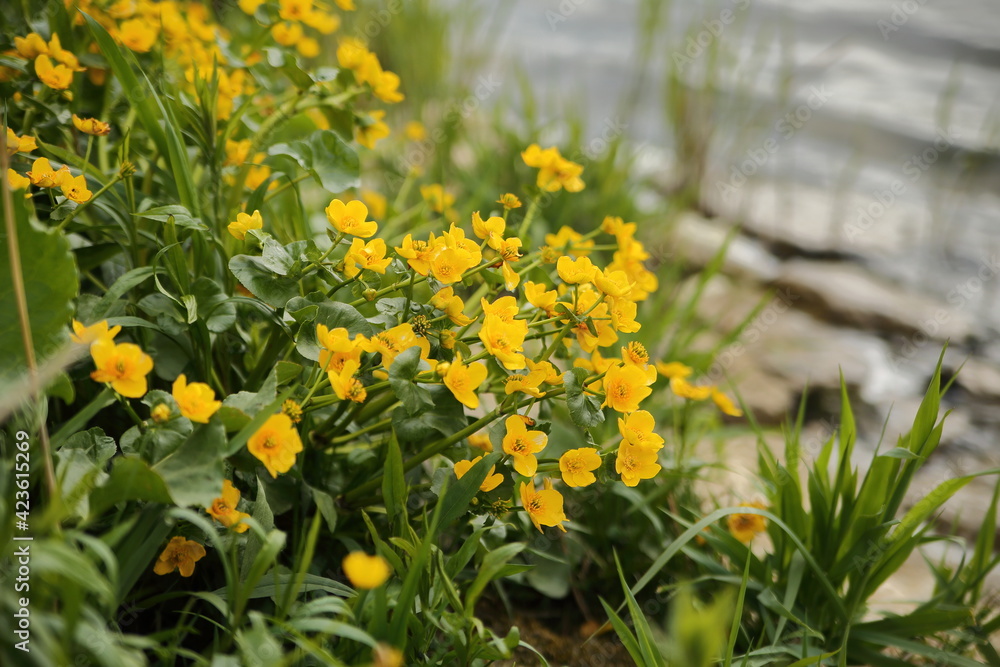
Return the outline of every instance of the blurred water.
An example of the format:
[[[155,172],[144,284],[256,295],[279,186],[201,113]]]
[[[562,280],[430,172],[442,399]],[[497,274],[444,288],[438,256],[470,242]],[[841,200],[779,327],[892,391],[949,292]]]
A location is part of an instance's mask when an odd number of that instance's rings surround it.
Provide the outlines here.
[[[966,0],[944,3],[891,0],[720,0],[713,2],[677,1],[670,8],[666,28],[657,36],[648,79],[626,133],[635,142],[648,142],[669,162],[673,141],[663,113],[662,88],[666,62],[676,60],[696,88],[712,47],[721,46],[717,94],[705,120],[717,129],[710,146],[705,198],[712,209],[748,222],[752,231],[813,251],[840,253],[858,259],[876,273],[945,298],[1000,252],[1000,31],[1000,8],[994,0]],[[615,117],[638,69],[640,0],[524,0],[513,5],[505,33],[495,40],[499,69],[519,62],[542,98],[556,98],[587,115],[590,136],[599,137],[606,121]],[[1000,332],[1000,279],[995,273],[965,306]]]

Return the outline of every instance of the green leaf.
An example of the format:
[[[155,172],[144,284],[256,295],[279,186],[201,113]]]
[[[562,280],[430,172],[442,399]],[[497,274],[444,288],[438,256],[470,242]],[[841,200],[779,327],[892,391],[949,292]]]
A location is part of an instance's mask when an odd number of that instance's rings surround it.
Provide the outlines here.
[[[311,87],[313,83],[313,79],[307,72],[303,70],[294,56],[290,54],[286,54],[285,50],[271,47],[262,49],[269,66],[280,71],[285,74],[296,88],[303,89],[307,89]]]
[[[408,413],[413,416],[434,409],[434,404],[429,391],[415,382],[414,378],[428,365],[423,363],[420,356],[421,350],[417,347],[413,347],[398,355],[393,361],[389,369],[389,383],[397,397],[401,400]]]
[[[405,514],[407,498],[407,490],[404,475],[402,455],[397,438],[393,435],[390,439],[387,448],[385,466],[385,472],[382,482],[383,500],[389,520],[395,522],[396,517]]]
[[[240,283],[256,297],[274,308],[284,308],[286,303],[294,297],[298,296],[299,291],[298,284],[289,278],[275,274],[261,257],[246,255],[236,255],[229,261],[229,268]]]
[[[306,139],[289,143],[283,143],[272,146],[269,153],[276,156],[288,156],[308,172],[329,192],[335,193],[360,186],[360,169],[358,157],[354,150],[334,132],[330,130],[317,130]]]
[[[478,492],[481,485],[486,478],[490,468],[496,464],[501,456],[500,452],[487,455],[473,466],[463,477],[451,484],[440,501],[441,507],[438,525],[444,527],[465,514],[472,499]]]
[[[584,382],[589,375],[588,370],[581,368],[575,368],[567,371],[563,374],[567,405],[571,418],[576,425],[585,428],[597,426],[604,422],[605,417],[598,398],[584,391]]]
[[[207,424],[198,425],[189,437],[177,449],[155,465],[153,469],[162,477],[175,503],[180,506],[209,506],[222,490],[224,477],[223,454],[222,450],[226,441],[225,430],[220,420],[212,420]]]
[[[476,603],[488,584],[499,577],[505,565],[525,548],[525,543],[515,542],[488,551],[478,569],[476,577],[466,592],[464,608],[465,617],[469,618],[473,615]],[[473,471],[471,469],[466,476],[471,475]],[[463,477],[459,482],[463,481],[467,477]]]
[[[297,296],[286,303],[286,310],[298,320],[307,322],[302,327],[297,337],[296,348],[303,357],[312,361],[319,361],[319,348],[316,337],[316,324],[324,324],[328,329],[345,328],[352,338],[360,334],[369,337],[375,335],[371,325],[358,310],[349,304],[328,300],[322,292],[313,292],[304,297]],[[311,318],[312,324],[308,323]]]
[[[196,280],[191,288],[191,295],[195,298],[200,319],[204,321],[209,331],[213,333],[222,333],[231,328],[236,322],[236,307],[216,282],[206,277],[201,277]]]
[[[141,267],[129,271],[119,277],[100,300],[86,311],[81,310],[78,316],[84,324],[88,325],[106,318],[116,302],[129,291],[154,275],[158,270],[151,267]]]
[[[90,512],[92,517],[98,517],[107,509],[119,502],[134,500],[141,500],[165,504],[171,504],[170,493],[162,477],[138,456],[119,457],[115,460],[108,480],[101,486],[94,489],[90,497]]]
[[[264,485],[258,477],[257,484],[257,493],[251,513],[251,518],[257,522],[266,534],[273,529],[274,525],[273,513],[267,500],[264,489]],[[265,543],[257,531],[253,531],[248,538],[242,557],[240,570],[241,578],[245,580],[252,569],[259,554]],[[255,582],[250,586],[257,586]]]
[[[79,285],[75,260],[66,237],[60,232],[43,230],[30,221],[27,206],[22,197],[14,196],[14,219],[11,226],[15,229],[32,343],[35,359],[39,363],[51,355],[66,340],[68,327],[73,314],[72,300],[76,297]],[[10,239],[7,233],[7,225],[0,226],[0,332],[0,382],[10,380],[26,371],[27,366],[24,341],[22,337],[10,257]]]

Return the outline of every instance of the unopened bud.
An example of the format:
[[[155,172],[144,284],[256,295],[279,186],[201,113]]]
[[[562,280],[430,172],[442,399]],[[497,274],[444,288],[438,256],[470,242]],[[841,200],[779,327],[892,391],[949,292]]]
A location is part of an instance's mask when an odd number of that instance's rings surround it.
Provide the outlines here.
[[[363,292],[363,296],[368,302],[372,301],[376,298],[377,292],[374,288],[368,288]]]
[[[436,374],[440,377],[444,377],[447,373],[451,366],[451,362],[441,362],[437,364],[435,370]]]

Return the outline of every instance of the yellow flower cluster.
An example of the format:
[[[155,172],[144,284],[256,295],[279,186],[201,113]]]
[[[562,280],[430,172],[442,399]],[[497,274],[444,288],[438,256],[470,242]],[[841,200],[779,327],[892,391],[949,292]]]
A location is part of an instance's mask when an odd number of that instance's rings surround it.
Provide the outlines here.
[[[735,417],[740,417],[743,413],[734,403],[730,397],[713,385],[694,385],[687,379],[693,375],[693,369],[679,362],[657,362],[656,367],[665,377],[669,378],[671,391],[676,395],[687,400],[698,401],[703,401],[710,398],[724,414]]]
[[[316,5],[315,0],[278,0],[280,21],[270,27],[271,37],[281,46],[294,47],[302,57],[313,58],[320,54],[321,47],[318,39],[306,33],[307,28],[323,35],[332,34],[340,27],[340,18]],[[248,14],[254,14],[264,0],[239,0],[239,7]],[[353,5],[340,4],[341,9],[354,9]]]

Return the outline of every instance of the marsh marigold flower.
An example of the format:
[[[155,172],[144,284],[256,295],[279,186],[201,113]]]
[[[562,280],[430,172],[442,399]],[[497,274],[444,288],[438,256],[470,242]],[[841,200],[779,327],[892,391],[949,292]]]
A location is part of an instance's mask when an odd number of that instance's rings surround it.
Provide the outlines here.
[[[454,294],[454,290],[450,285],[436,292],[431,298],[430,305],[439,310],[443,311],[453,323],[459,326],[464,326],[470,324],[474,320],[462,314],[465,306],[462,299],[458,296]]]
[[[329,222],[338,232],[362,238],[370,238],[377,232],[378,226],[377,222],[368,220],[368,207],[362,202],[358,200],[352,200],[346,203],[338,199],[333,199],[325,210]]]
[[[240,241],[245,240],[245,235],[249,230],[258,229],[262,229],[263,225],[262,217],[259,210],[255,210],[252,215],[244,212],[239,212],[235,221],[229,223],[227,228],[231,235]]]
[[[559,467],[564,483],[571,487],[584,487],[596,482],[596,477],[592,472],[601,466],[601,458],[596,448],[586,447],[569,450],[562,455],[559,460]]]
[[[185,375],[181,374],[175,380],[172,387],[172,394],[179,407],[181,414],[194,422],[207,423],[212,415],[219,410],[222,405],[220,401],[215,400],[215,393],[208,384],[199,382],[188,384]]]
[[[717,389],[713,389],[711,397],[716,406],[725,414],[734,417],[739,417],[743,415],[743,413],[726,394]]]
[[[441,184],[431,184],[420,187],[420,192],[422,197],[433,211],[443,213],[454,204],[455,196],[446,192]]]
[[[83,203],[90,200],[93,194],[87,187],[85,176],[81,174],[75,177],[69,177],[63,178],[60,187],[64,195],[68,199],[78,203]]]
[[[480,433],[468,436],[468,441],[470,445],[487,453],[493,452],[493,445],[488,435]]]
[[[355,551],[345,557],[342,564],[344,571],[352,586],[357,589],[369,590],[381,586],[390,577],[390,568],[388,562],[382,557],[378,555],[369,555],[360,551]]]
[[[326,325],[318,324],[316,328],[317,343],[320,345],[319,360],[320,367],[326,371],[340,372],[343,368],[346,361],[351,360],[359,362],[362,351],[358,338],[352,339],[347,329],[342,327],[335,328],[331,330]]]
[[[155,423],[160,424],[167,422],[170,418],[171,414],[171,409],[166,403],[160,403],[151,409],[150,416]]]
[[[29,178],[21,175],[12,169],[8,169],[7,174],[7,179],[11,190],[19,190],[28,188],[30,186],[31,182]],[[25,197],[30,197],[30,194],[26,194]]]
[[[502,240],[506,227],[506,222],[502,217],[496,216],[492,216],[484,221],[481,217],[478,211],[472,213],[472,222],[473,232],[479,239],[486,240],[496,238]]]
[[[692,384],[682,377],[673,377],[670,381],[670,387],[672,392],[679,397],[696,401],[702,401],[708,399],[716,389],[712,386],[698,386]]]
[[[18,54],[22,57],[30,60],[44,54],[48,54],[48,45],[44,39],[38,34],[33,32],[23,37],[14,37],[14,44]]]
[[[85,326],[80,322],[74,319],[72,322],[72,327],[74,332],[71,336],[71,340],[75,343],[88,345],[98,341],[112,341],[117,334],[121,331],[121,326],[116,326],[109,329],[107,320],[103,320],[89,326]]]
[[[153,360],[136,345],[129,343],[115,344],[111,339],[99,340],[91,345],[90,352],[97,368],[90,376],[97,382],[110,383],[113,389],[123,396],[131,398],[140,398],[146,394],[147,388],[146,376],[153,368]]]
[[[242,523],[242,519],[251,516],[236,509],[241,497],[240,491],[234,486],[230,480],[226,479],[223,483],[223,488],[221,496],[216,498],[206,510],[214,519],[228,528],[233,528],[234,532],[239,533],[246,532],[249,528],[248,524]]]
[[[367,206],[370,214],[376,219],[383,219],[387,211],[387,201],[386,197],[378,192],[372,190],[362,189],[359,193],[363,201]]]
[[[206,551],[200,543],[186,539],[180,536],[174,536],[158,558],[154,566],[154,572],[159,575],[166,575],[177,569],[183,578],[192,576],[196,562],[206,555]]]
[[[522,204],[518,197],[512,193],[505,193],[495,202],[501,204],[504,209],[509,211],[513,209],[520,208]]]
[[[372,239],[366,243],[359,238],[354,238],[344,258],[345,267],[344,271],[347,276],[352,278],[363,270],[370,270],[384,275],[386,269],[392,261],[392,257],[384,257],[387,250],[385,241],[380,238]]]
[[[377,142],[389,136],[391,132],[389,126],[384,122],[385,110],[375,110],[368,113],[369,117],[368,122],[360,126],[356,129],[355,138],[358,143],[363,146],[370,149],[374,149]]]
[[[416,335],[410,323],[405,322],[401,324],[376,334],[369,339],[360,339],[359,344],[364,351],[371,353],[381,353],[381,364],[385,369],[389,369],[397,355],[415,346],[421,349],[420,357],[426,359],[430,353],[430,345],[427,339]]]
[[[522,482],[520,486],[520,496],[522,505],[528,513],[530,519],[539,532],[543,532],[541,526],[557,526],[565,533],[566,528],[560,524],[568,520],[563,509],[564,500],[561,494],[551,488],[551,480],[545,479],[543,490],[539,491],[535,490],[534,485]]]
[[[570,192],[578,192],[586,186],[580,177],[583,170],[583,166],[563,158],[556,147],[542,149],[536,144],[532,144],[520,155],[527,166],[539,169],[536,182],[537,186],[543,190],[553,192],[564,189]]]
[[[64,90],[68,88],[72,82],[73,76],[72,70],[62,64],[54,65],[48,55],[38,55],[35,61],[35,72],[39,79],[47,86],[56,90]]]
[[[594,243],[593,239],[584,240],[581,234],[568,226],[565,225],[560,228],[556,234],[548,233],[545,236],[545,243],[555,249],[559,249],[568,248],[568,254],[578,257],[586,256],[590,253]]]
[[[619,432],[628,444],[651,451],[657,451],[663,447],[664,439],[654,431],[655,421],[650,412],[643,410],[638,410],[618,419]]]
[[[143,19],[131,19],[120,23],[118,35],[122,44],[131,50],[138,53],[144,53],[150,51],[152,47],[155,43],[158,35],[158,31],[155,25]]]
[[[565,282],[571,284],[589,283],[593,281],[596,273],[597,269],[588,257],[580,257],[574,260],[569,257],[564,255],[557,260],[557,272],[560,278]]]
[[[656,451],[632,445],[625,440],[620,444],[616,459],[616,470],[621,476],[622,481],[628,486],[635,487],[641,480],[653,478],[660,472],[661,466],[657,463],[658,457]]]
[[[504,479],[503,475],[495,472],[495,464],[490,469],[479,488],[484,492],[490,492],[502,483]],[[471,460],[465,460],[457,461],[454,465],[454,472],[459,480],[477,463],[482,459],[482,455]]]
[[[6,150],[9,157],[19,152],[25,153],[37,149],[37,142],[35,137],[29,136],[24,136],[18,137],[12,129],[8,127],[6,133]]]
[[[273,478],[277,477],[278,473],[285,473],[294,465],[297,453],[301,452],[303,448],[300,437],[291,420],[287,415],[279,413],[270,416],[264,424],[250,437],[247,445],[250,452],[261,461]]]
[[[328,370],[328,378],[335,393],[339,399],[352,401],[358,403],[364,402],[367,397],[367,392],[363,384],[355,375],[359,369],[359,362],[353,359],[345,361],[340,371]]]
[[[487,315],[478,335],[487,351],[509,370],[517,370],[525,367],[526,363],[522,352],[526,329],[525,321],[519,321],[525,326],[519,326],[512,322],[507,324],[497,317]]]
[[[505,420],[506,433],[502,442],[503,451],[512,457],[514,468],[518,473],[527,477],[533,477],[537,469],[537,461],[535,454],[543,449],[547,443],[547,435],[541,431],[529,431],[520,415],[512,415]]]
[[[57,170],[52,167],[48,159],[43,157],[37,159],[33,162],[32,167],[26,174],[33,185],[45,188],[51,188],[60,186],[66,178],[71,177],[68,167],[64,166]]]
[[[651,394],[652,390],[647,385],[648,380],[645,373],[636,366],[621,364],[616,364],[609,368],[603,382],[606,397],[602,407],[607,406],[618,412],[627,413],[638,410],[640,402]]]
[[[767,519],[761,515],[755,514],[749,514],[738,513],[727,516],[727,525],[730,532],[737,539],[745,544],[749,543],[756,534],[764,532],[767,526]],[[739,507],[751,507],[761,509],[766,509],[766,505],[756,502],[751,503],[741,503]]]
[[[74,113],[72,116],[72,123],[77,130],[86,134],[96,136],[104,136],[110,134],[110,125],[94,118],[81,118]]]
[[[478,362],[466,365],[461,360],[461,355],[456,355],[455,361],[450,364],[443,378],[443,382],[459,402],[471,409],[476,409],[479,405],[479,398],[476,391],[488,375],[488,370],[485,364]]]

